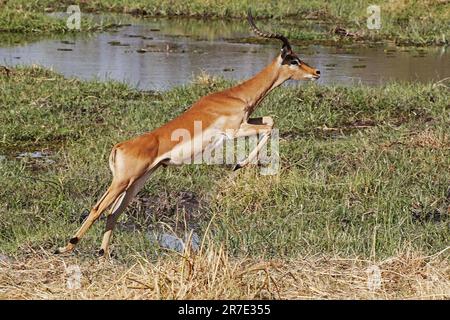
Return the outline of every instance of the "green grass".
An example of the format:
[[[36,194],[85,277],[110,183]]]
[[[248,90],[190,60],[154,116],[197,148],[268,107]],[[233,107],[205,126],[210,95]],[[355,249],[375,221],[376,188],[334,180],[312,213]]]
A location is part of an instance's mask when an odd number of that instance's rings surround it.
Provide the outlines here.
[[[10,38],[17,38],[18,35],[30,37],[37,37],[57,35],[70,32],[85,32],[102,31],[116,26],[116,24],[110,23],[107,21],[101,24],[94,23],[94,21],[90,18],[83,17],[81,20],[80,30],[72,30],[67,27],[66,20],[48,15],[42,9],[31,10],[27,10],[20,6],[5,6],[0,3],[0,43],[11,43]]]
[[[330,32],[336,26],[345,28],[351,32],[357,32],[361,41],[373,42],[390,40],[400,45],[443,45],[447,43],[450,36],[450,5],[449,1],[413,0],[400,0],[396,1],[382,0],[376,2],[381,8],[381,18],[382,26],[381,30],[367,30],[366,23],[368,15],[366,11],[368,6],[375,3],[368,0],[340,0],[324,1],[314,0],[278,1],[264,0],[260,1],[236,0],[229,1],[217,0],[206,1],[200,0],[185,1],[111,0],[93,0],[80,4],[81,12],[124,12],[142,15],[207,17],[230,18],[242,18],[246,13],[247,9],[251,7],[256,17],[263,18],[270,18],[285,21],[285,24],[276,29],[287,34],[291,39],[302,40],[309,40],[338,41],[339,37]],[[41,15],[45,10],[64,11],[70,2],[58,0],[6,1],[5,8],[26,10]],[[25,20],[21,19],[26,29],[30,29]],[[289,22],[286,18],[294,19]],[[317,29],[317,22],[321,27]]]
[[[151,256],[158,251],[144,236],[148,228],[167,230],[171,228],[178,234],[194,228],[202,236],[210,222],[209,237],[218,244],[222,243],[235,255],[292,257],[305,254],[328,253],[343,256],[386,257],[409,250],[432,254],[447,247],[449,238],[450,134],[449,89],[442,85],[397,83],[379,87],[333,87],[306,84],[296,88],[280,88],[270,95],[256,113],[273,116],[282,138],[280,142],[281,172],[274,176],[261,176],[257,168],[245,168],[234,174],[228,167],[200,165],[161,169],[152,177],[122,220],[113,242],[116,253],[125,260],[132,252]],[[228,86],[229,82],[218,80],[181,87],[159,94],[138,91],[118,83],[85,82],[65,78],[50,71],[38,68],[13,69],[10,77],[0,73],[0,218],[0,252],[19,256],[25,247],[52,249],[63,244],[79,226],[81,214],[92,206],[111,181],[107,161],[111,147],[118,142],[155,128],[172,118],[201,96]],[[79,244],[79,250],[90,255],[98,248],[104,224],[102,219]],[[181,211],[182,194],[194,194],[201,204],[189,217]],[[48,151],[53,164],[37,159],[16,159],[19,152]]]
[[[53,18],[43,13],[20,10],[15,10],[6,8],[2,8],[0,12],[0,32],[19,33],[47,33],[54,32],[58,33],[66,31],[66,29],[64,21]]]

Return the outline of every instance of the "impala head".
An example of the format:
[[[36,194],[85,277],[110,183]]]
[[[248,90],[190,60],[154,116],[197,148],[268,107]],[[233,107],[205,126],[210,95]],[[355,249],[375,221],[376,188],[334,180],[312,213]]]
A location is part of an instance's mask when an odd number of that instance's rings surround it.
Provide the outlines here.
[[[283,78],[284,76],[286,79],[299,80],[316,80],[320,78],[320,71],[310,66],[300,59],[293,51],[287,38],[280,34],[270,33],[264,32],[257,28],[255,24],[252,16],[249,9],[247,18],[250,25],[253,31],[258,35],[265,38],[273,38],[282,41],[282,47],[280,57],[280,67]]]

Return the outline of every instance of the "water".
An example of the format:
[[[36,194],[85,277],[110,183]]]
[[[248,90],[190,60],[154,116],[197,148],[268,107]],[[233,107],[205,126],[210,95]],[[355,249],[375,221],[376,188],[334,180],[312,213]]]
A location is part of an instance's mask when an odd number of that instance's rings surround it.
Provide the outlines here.
[[[40,160],[46,163],[51,164],[55,163],[55,161],[48,158],[51,156],[50,153],[41,151],[35,151],[33,152],[25,152],[21,153],[16,156],[16,159],[27,159],[27,158],[36,160]],[[0,159],[1,161],[1,157],[0,155]]]
[[[24,65],[37,64],[50,68],[67,76],[85,79],[112,79],[128,83],[140,89],[151,90],[165,90],[177,85],[186,84],[203,71],[209,74],[222,76],[226,78],[240,80],[250,77],[259,71],[278,54],[281,45],[276,41],[270,41],[264,44],[239,43],[239,39],[253,37],[244,21],[219,21],[176,19],[139,19],[128,16],[118,16],[122,21],[132,25],[120,28],[114,32],[107,32],[90,35],[70,35],[55,39],[46,39],[0,48],[0,64],[9,65]],[[387,48],[349,47],[339,48],[338,47],[310,46],[293,48],[303,60],[320,70],[322,76],[318,84],[332,84],[351,85],[357,83],[372,85],[378,85],[390,80],[413,81],[436,81],[450,76],[450,54],[446,48],[417,49]]]
[[[197,251],[199,250],[201,242],[200,243],[200,238],[197,233],[193,232],[191,236],[185,233],[184,240],[175,235],[167,233],[162,233],[148,232],[147,236],[149,237],[150,242],[159,244],[161,247],[179,252],[184,252],[186,244],[190,244],[192,250]]]

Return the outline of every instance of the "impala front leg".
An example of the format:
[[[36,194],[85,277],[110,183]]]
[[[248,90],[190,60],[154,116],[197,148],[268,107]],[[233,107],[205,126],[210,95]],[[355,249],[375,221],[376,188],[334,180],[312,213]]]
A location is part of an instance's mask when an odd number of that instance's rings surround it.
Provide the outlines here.
[[[267,142],[269,138],[274,125],[273,119],[269,116],[264,116],[266,117],[248,119],[248,120],[245,124],[244,122],[235,134],[234,138],[243,137],[253,136],[258,135],[262,135],[262,137],[255,148],[251,151],[247,159],[236,164],[236,166],[232,169],[235,171],[247,165],[253,161],[257,157],[258,153],[264,146]]]

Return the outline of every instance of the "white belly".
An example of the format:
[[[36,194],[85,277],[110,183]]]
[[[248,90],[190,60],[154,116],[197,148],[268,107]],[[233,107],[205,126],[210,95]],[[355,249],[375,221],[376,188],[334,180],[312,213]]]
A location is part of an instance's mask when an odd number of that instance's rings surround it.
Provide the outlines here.
[[[162,156],[161,159],[168,159],[163,162],[168,165],[197,164],[203,163],[203,151],[206,149],[210,150],[220,145],[225,138],[232,138],[234,130],[223,130],[226,118],[219,118],[214,124],[204,130],[200,124],[194,124],[194,136],[192,137],[189,131],[184,129],[177,130],[176,132],[172,133],[172,141],[180,141],[174,148]]]

